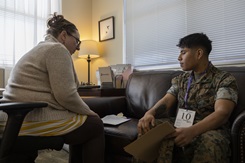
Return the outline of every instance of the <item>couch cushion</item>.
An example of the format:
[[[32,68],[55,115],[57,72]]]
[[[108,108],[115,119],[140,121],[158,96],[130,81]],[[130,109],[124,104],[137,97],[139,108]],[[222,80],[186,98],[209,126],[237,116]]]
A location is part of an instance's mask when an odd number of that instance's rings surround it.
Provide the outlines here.
[[[171,79],[176,76],[183,72],[181,71],[143,71],[141,72],[136,72],[130,75],[130,77],[127,84],[126,92],[127,106],[128,104],[127,111],[127,116],[137,118],[141,118],[147,110],[148,110],[159,100],[164,96],[171,85]]]
[[[120,153],[125,155],[129,155],[123,150],[124,147],[133,141],[137,138],[137,126],[138,120],[136,119],[131,119],[131,120],[122,124],[117,126],[105,125],[104,128],[106,140],[106,146],[110,146],[109,147],[114,150],[109,152],[117,153]]]
[[[134,140],[136,138],[137,134],[137,126],[138,120],[133,118],[128,121],[117,126],[110,125],[106,125],[106,123],[104,127],[105,133],[107,135],[108,135],[121,138],[130,140]]]

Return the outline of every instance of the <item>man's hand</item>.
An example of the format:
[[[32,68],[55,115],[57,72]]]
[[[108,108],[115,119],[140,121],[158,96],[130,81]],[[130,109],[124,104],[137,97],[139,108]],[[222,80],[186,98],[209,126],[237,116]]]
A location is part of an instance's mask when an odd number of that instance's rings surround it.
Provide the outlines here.
[[[174,133],[171,134],[172,137],[176,137],[175,138],[174,140],[176,145],[180,147],[183,147],[187,145],[193,140],[195,136],[192,131],[191,127],[187,127],[189,128],[176,128]]]
[[[170,138],[174,138],[174,139],[176,146],[183,147],[187,145],[192,142],[193,138],[194,140],[195,135],[194,135],[191,127],[186,127],[188,128],[176,128],[174,133],[172,133],[168,135],[165,137],[166,139]]]
[[[151,109],[147,111],[143,117],[139,120],[138,125],[138,134],[141,135],[147,132],[151,129],[151,127],[155,126],[155,115],[158,119],[158,115],[155,113],[163,115],[167,114],[167,112],[166,110],[173,107],[176,101],[176,97],[171,94],[167,93],[164,97],[157,102]],[[163,113],[165,114],[160,114]]]
[[[147,132],[152,128],[150,127],[155,125],[155,119],[153,115],[151,114],[145,114],[144,117],[142,117],[139,121],[137,127],[138,125],[138,134],[139,136]]]

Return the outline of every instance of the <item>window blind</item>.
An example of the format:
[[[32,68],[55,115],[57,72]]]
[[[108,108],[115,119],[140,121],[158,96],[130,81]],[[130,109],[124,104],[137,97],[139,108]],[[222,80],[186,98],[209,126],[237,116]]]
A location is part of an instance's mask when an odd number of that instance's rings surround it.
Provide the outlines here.
[[[210,59],[214,65],[226,65],[231,64],[236,65],[245,63],[245,9],[245,0],[239,0],[230,1],[224,0],[208,0],[204,1],[198,0],[195,1],[191,0],[126,0],[125,3],[125,12],[126,50],[126,63],[131,64],[137,69],[175,68],[179,68],[179,63],[177,59],[180,50],[176,46],[180,38],[192,33],[201,32],[205,33],[213,42],[213,49],[210,55]]]
[[[1,46],[0,51],[0,67],[13,67],[18,60],[29,50],[33,47],[39,42],[43,40],[46,32],[47,27],[46,23],[48,17],[55,12],[61,13],[61,0],[20,0],[0,0],[0,28],[1,26],[0,35],[1,36],[0,43]]]

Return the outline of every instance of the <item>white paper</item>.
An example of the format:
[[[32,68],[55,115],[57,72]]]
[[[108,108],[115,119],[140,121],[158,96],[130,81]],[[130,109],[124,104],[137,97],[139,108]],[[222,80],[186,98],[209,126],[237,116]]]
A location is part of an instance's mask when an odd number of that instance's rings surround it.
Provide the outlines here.
[[[174,126],[177,128],[181,128],[184,127],[184,128],[192,126],[194,121],[195,114],[196,112],[192,110],[190,110],[179,108],[175,122]]]
[[[112,77],[112,71],[110,67],[99,67],[99,71],[100,81],[101,83],[106,82],[113,82]]]
[[[131,119],[125,118],[127,117],[122,117],[114,115],[108,115],[104,117],[103,116],[102,120],[104,124],[117,125],[118,125],[125,122],[129,121]]]

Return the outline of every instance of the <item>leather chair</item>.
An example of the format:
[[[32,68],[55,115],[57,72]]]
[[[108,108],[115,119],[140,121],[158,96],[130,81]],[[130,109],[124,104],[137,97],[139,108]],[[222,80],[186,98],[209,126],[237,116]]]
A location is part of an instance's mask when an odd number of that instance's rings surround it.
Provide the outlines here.
[[[8,114],[8,119],[4,131],[0,137],[0,163],[34,163],[36,158],[38,155],[38,150],[48,149],[61,150],[64,144],[63,138],[58,136],[45,137],[33,136],[18,136],[21,126],[25,117],[30,110],[36,109],[47,106],[47,103],[39,102],[11,102],[7,103],[0,103],[0,109]]]

